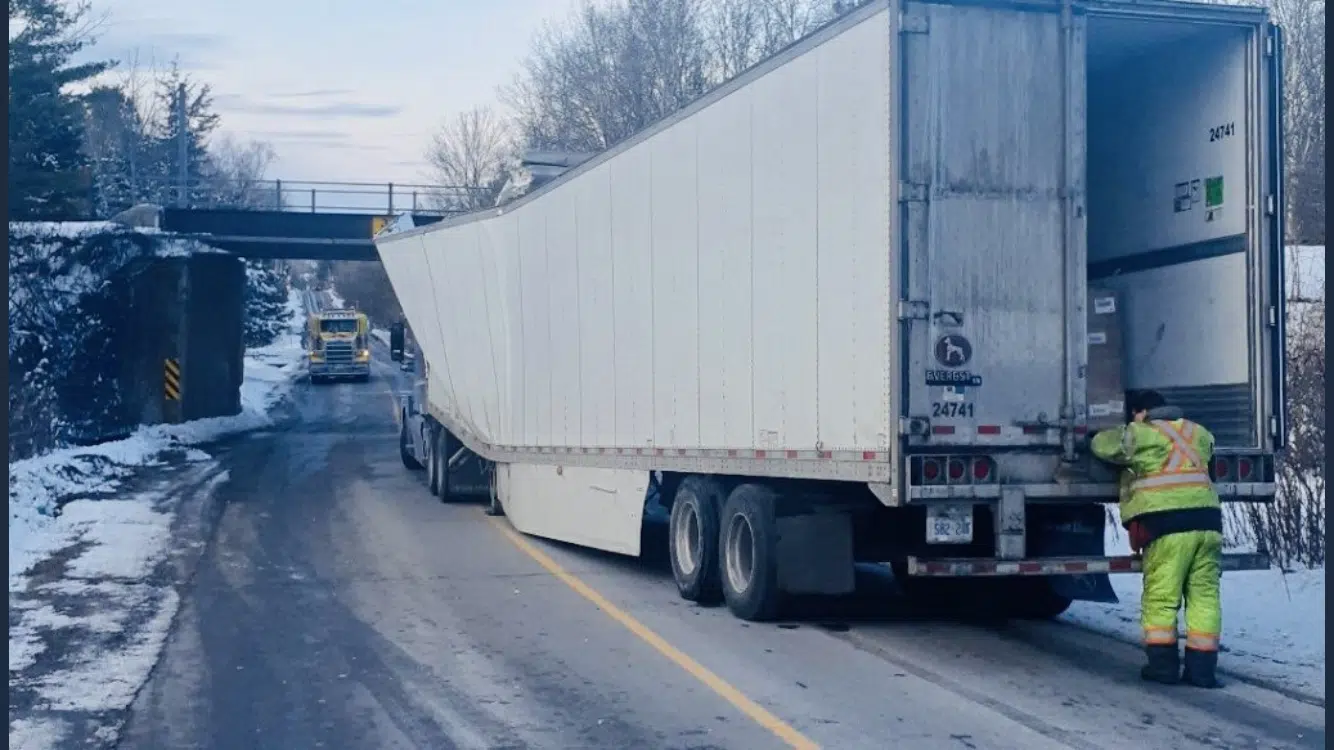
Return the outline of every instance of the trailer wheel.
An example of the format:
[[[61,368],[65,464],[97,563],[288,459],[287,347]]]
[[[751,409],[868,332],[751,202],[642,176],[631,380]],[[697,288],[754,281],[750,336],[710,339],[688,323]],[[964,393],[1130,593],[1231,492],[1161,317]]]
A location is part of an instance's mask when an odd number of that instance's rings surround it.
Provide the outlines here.
[[[1071,599],[1061,595],[1054,590],[1049,581],[1043,578],[1013,580],[1005,593],[1005,615],[1010,618],[1029,620],[1048,620],[1053,619],[1064,613],[1072,603]]]
[[[730,611],[738,618],[749,621],[767,621],[777,616],[781,597],[777,577],[775,508],[777,496],[773,490],[759,484],[742,484],[735,488],[727,498],[720,519],[720,562],[722,591]]]
[[[401,419],[400,440],[400,455],[403,465],[410,470],[419,470],[423,468],[421,464],[412,454],[409,448],[410,444],[410,437],[406,415],[402,415]]]
[[[428,431],[426,442],[428,478],[428,492],[435,498],[439,493],[440,468],[438,430],[433,428]]]
[[[682,480],[674,496],[669,523],[669,557],[674,578],[681,598],[703,604],[716,604],[723,598],[719,570],[719,510],[726,498],[725,489],[717,480],[692,474]]]

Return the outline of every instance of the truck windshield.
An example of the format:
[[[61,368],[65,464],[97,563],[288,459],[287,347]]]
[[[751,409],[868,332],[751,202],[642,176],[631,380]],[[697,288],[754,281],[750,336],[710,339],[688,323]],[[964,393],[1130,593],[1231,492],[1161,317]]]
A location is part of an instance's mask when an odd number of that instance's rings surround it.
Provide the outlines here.
[[[326,319],[321,321],[320,326],[321,333],[332,333],[345,334],[357,332],[357,321],[353,319]]]

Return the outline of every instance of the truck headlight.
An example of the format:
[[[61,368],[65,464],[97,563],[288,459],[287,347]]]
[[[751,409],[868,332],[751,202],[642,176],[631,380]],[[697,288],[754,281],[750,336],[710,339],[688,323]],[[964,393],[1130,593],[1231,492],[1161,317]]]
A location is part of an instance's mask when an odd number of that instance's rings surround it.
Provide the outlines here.
[[[358,351],[357,356],[357,361],[368,361],[369,359],[370,353],[368,349],[363,349]]]
[[[311,351],[309,355],[311,361],[319,361],[323,360],[323,353],[318,351]]]

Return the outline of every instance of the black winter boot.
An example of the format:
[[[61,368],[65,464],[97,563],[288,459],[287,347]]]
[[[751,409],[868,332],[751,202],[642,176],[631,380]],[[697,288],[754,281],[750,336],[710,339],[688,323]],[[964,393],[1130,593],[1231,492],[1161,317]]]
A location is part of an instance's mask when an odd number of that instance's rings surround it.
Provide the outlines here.
[[[1148,663],[1141,669],[1141,677],[1145,680],[1170,685],[1179,683],[1180,661],[1180,656],[1176,645],[1158,644],[1144,646]]]
[[[1222,687],[1216,677],[1216,670],[1218,655],[1217,651],[1204,651],[1185,648],[1184,665],[1181,677],[1182,681],[1190,685],[1202,688],[1211,689]]]

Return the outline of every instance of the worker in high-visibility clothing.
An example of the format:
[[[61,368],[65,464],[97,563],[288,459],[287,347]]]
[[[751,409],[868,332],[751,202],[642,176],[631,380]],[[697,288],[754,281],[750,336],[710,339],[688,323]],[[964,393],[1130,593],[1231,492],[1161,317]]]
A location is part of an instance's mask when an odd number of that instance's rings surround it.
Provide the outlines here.
[[[1217,687],[1216,669],[1221,629],[1220,577],[1223,536],[1221,505],[1208,472],[1214,449],[1214,437],[1207,429],[1184,418],[1182,409],[1168,405],[1163,396],[1155,391],[1138,391],[1127,394],[1128,425],[1096,433],[1090,445],[1095,457],[1123,468],[1120,514],[1135,554],[1142,555],[1143,582],[1141,620],[1147,663],[1140,675],[1146,680],[1173,685],[1179,681],[1206,688]],[[1184,597],[1186,633],[1184,670],[1178,648],[1177,616]]]

